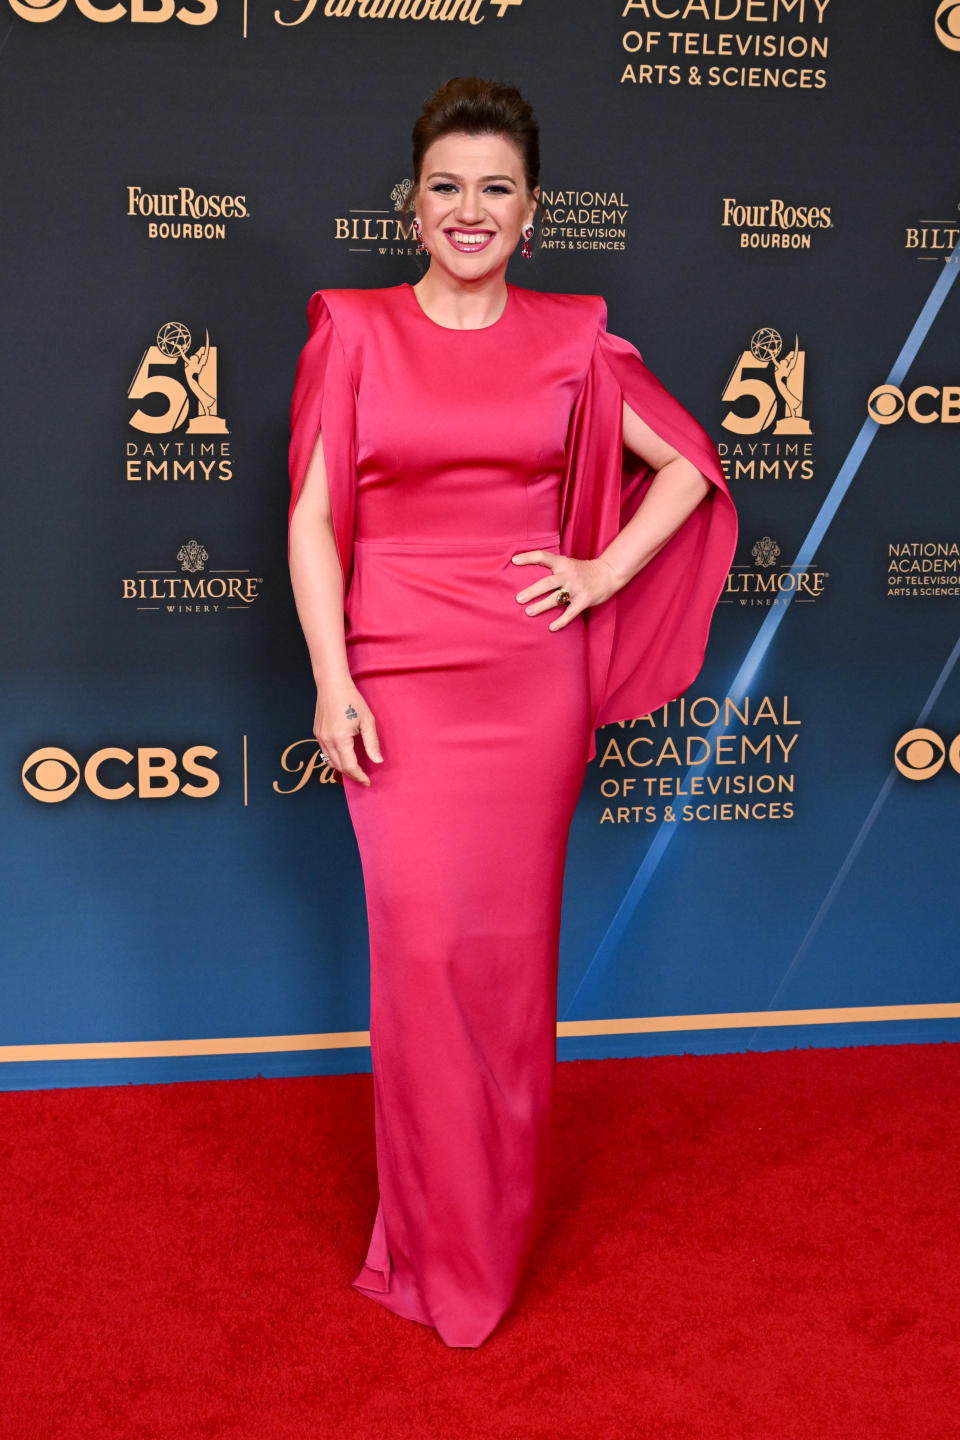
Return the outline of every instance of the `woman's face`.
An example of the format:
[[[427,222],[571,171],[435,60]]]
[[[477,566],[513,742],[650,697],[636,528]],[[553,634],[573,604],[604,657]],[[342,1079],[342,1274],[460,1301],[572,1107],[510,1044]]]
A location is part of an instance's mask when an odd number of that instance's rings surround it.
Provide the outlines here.
[[[431,265],[439,265],[459,281],[481,279],[504,269],[520,238],[522,228],[534,218],[536,189],[532,197],[527,191],[521,156],[512,140],[501,134],[472,135],[453,132],[433,142],[424,153],[417,198],[424,243],[431,256]]]

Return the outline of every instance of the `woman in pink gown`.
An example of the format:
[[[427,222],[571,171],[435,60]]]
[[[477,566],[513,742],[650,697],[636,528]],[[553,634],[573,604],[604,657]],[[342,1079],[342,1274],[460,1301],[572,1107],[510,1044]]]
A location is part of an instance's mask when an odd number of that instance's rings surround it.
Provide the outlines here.
[[[414,225],[431,262],[419,284],[314,293],[308,307],[309,336],[297,364],[291,413],[289,568],[318,689],[315,735],[343,784],[362,862],[370,942],[370,1010],[379,1202],[356,1289],[399,1315],[433,1326],[447,1346],[479,1346],[509,1308],[543,1219],[555,1067],[558,941],[568,831],[599,725],[645,714],[681,693],[700,669],[713,610],[733,556],[737,523],[716,450],[700,426],[644,365],[632,344],[606,332],[606,306],[600,296],[539,293],[505,282],[506,262],[522,237],[526,254],[539,195],[536,127],[528,106],[512,87],[459,78],[432,96],[414,130]]]

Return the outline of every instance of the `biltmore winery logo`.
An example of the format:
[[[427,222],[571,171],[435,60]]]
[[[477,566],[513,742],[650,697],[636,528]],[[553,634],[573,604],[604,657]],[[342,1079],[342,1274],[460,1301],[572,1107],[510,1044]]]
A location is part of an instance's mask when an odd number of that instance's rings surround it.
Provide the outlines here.
[[[783,563],[781,546],[773,537],[765,535],[755,541],[750,552],[753,564],[733,564],[727,577],[719,603],[732,603],[744,607],[772,608],[795,601],[799,603],[814,603],[822,597],[829,571]]]
[[[238,567],[207,567],[210,557],[204,544],[191,538],[180,546],[176,554],[177,565],[153,569],[140,569],[121,580],[121,594],[123,602],[134,606],[137,611],[195,615],[217,615],[229,610],[249,610],[259,597],[262,578]]]

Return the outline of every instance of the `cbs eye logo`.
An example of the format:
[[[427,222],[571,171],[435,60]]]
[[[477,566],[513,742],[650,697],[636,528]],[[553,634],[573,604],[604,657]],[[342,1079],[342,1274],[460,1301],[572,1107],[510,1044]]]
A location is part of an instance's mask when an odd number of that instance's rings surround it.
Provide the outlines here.
[[[87,19],[100,23],[110,23],[121,19],[128,14],[132,23],[164,23],[174,16],[184,23],[196,26],[207,24],[216,17],[218,0],[191,0],[192,8],[184,4],[177,5],[175,0],[132,0],[129,9],[124,4],[98,4],[91,0],[73,0],[77,10]],[[66,8],[68,0],[9,0],[10,7],[21,19],[34,23],[44,23],[58,18]]]
[[[868,415],[879,425],[892,425],[901,419],[905,413],[918,424],[945,423],[960,423],[960,386],[947,386],[940,388],[930,385],[920,385],[907,395],[898,387],[884,384],[876,387],[867,399]],[[956,0],[958,11],[960,11],[960,0]]]
[[[941,43],[947,48],[956,51],[960,51],[960,0],[941,0],[936,12],[934,21],[936,34]]]
[[[913,781],[922,781],[930,779],[940,771],[947,759],[954,771],[960,774],[960,733],[955,737],[948,747],[938,733],[924,728],[916,728],[905,733],[895,744],[894,763],[900,774]]]
[[[24,761],[21,772],[22,785],[33,799],[46,804],[60,803],[74,795],[82,781],[89,792],[103,800],[120,800],[135,794],[141,799],[167,798],[179,792],[191,798],[209,798],[220,788],[220,775],[201,760],[214,760],[219,752],[210,746],[196,745],[185,750],[179,759],[175,751],[162,747],[141,747],[134,753],[119,747],[104,747],[93,753],[83,766],[67,750],[50,746],[36,750]]]

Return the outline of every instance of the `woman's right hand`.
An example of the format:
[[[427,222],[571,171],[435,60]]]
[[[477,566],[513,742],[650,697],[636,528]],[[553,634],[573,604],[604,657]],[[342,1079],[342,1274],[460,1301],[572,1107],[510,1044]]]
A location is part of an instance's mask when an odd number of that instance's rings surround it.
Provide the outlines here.
[[[354,737],[359,733],[362,737],[366,753],[371,760],[381,764],[383,759],[372,712],[354,684],[350,683],[331,687],[318,694],[313,733],[330,763],[335,769],[368,786],[372,782],[360,766],[355,752]]]

